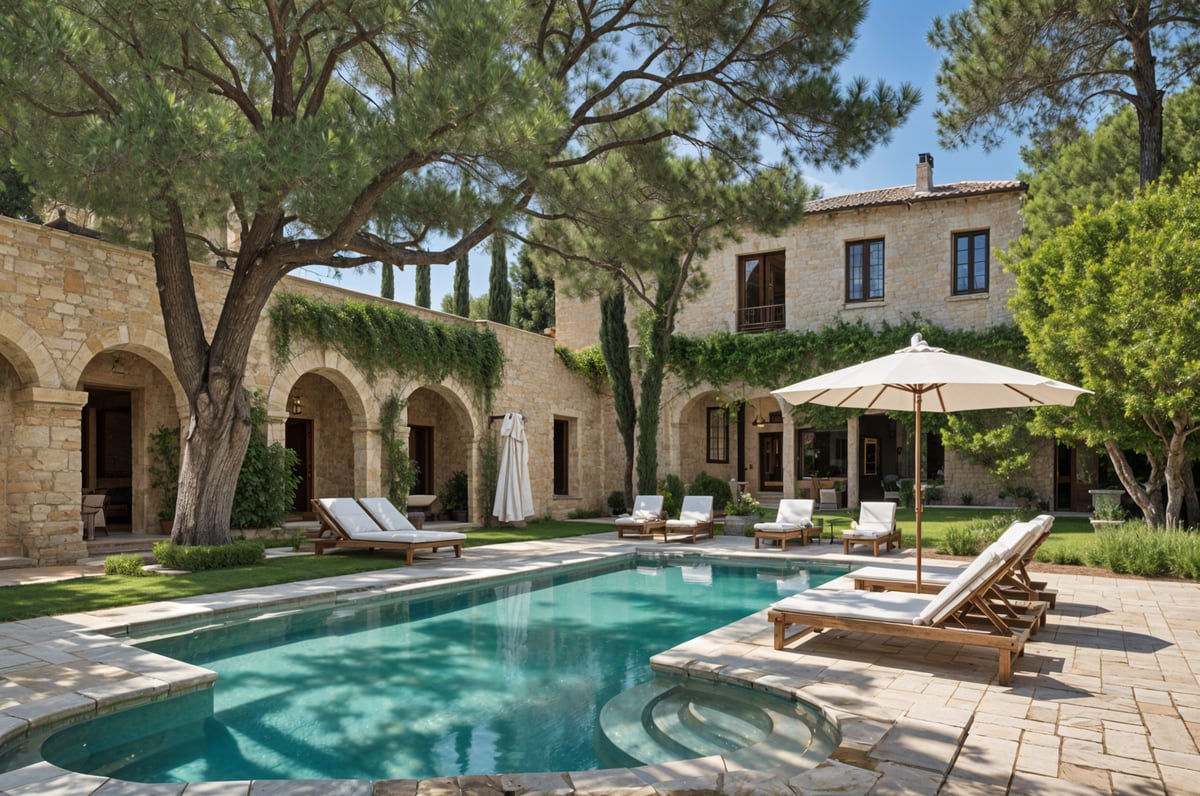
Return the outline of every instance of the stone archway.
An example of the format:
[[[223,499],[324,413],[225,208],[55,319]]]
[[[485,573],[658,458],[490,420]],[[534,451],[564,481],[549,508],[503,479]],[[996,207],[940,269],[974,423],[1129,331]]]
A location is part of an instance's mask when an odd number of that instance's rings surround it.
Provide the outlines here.
[[[482,493],[478,483],[480,472],[476,426],[464,400],[452,389],[444,385],[424,385],[415,389],[407,396],[406,411],[409,430],[409,455],[419,466],[417,483],[413,489],[413,494],[438,494],[439,500],[433,506],[439,515],[455,508],[446,504],[446,487],[458,472],[467,473],[467,506],[462,507],[474,522],[482,522]]]

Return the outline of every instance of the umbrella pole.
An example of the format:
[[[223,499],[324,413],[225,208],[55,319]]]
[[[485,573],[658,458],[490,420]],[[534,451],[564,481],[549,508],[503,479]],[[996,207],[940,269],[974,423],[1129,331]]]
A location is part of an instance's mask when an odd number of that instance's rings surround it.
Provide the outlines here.
[[[914,395],[915,427],[915,451],[916,455],[914,492],[915,498],[916,544],[916,593],[921,594],[922,564],[922,549],[921,542],[923,503],[922,486],[921,461],[922,440],[921,433],[921,418],[922,396],[918,390]]]

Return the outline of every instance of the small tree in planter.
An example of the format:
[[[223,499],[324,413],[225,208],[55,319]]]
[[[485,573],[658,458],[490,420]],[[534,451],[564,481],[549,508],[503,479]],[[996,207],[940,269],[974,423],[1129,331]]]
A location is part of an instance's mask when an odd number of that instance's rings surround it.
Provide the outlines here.
[[[454,521],[466,521],[469,501],[468,482],[468,475],[463,471],[459,470],[452,473],[443,486],[439,498],[445,511],[449,513]]]
[[[614,490],[608,495],[607,504],[613,516],[618,516],[626,512],[627,508],[624,492],[620,490]]]
[[[157,515],[163,533],[169,533],[174,520],[179,476],[180,448],[180,428],[160,424],[150,433],[149,462],[150,487],[159,491]]]

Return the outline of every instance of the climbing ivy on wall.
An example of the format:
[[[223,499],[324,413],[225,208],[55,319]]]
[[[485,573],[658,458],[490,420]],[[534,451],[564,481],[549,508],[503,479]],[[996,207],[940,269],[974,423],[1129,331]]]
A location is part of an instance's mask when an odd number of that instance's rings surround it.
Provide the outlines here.
[[[270,309],[274,350],[278,362],[289,359],[293,340],[301,338],[335,349],[354,363],[369,380],[384,372],[391,372],[406,378],[418,377],[434,384],[452,375],[475,391],[482,407],[489,410],[503,379],[504,356],[498,339],[492,330],[423,320],[401,309],[367,302],[347,301],[337,304],[289,293],[281,293]]]
[[[572,350],[564,346],[556,345],[555,352],[568,370],[582,377],[593,391],[600,393],[608,383],[608,370],[599,346],[595,345],[576,350]]]
[[[673,336],[668,368],[690,388],[707,381],[717,387],[737,382],[754,387],[773,389],[896,351],[909,345],[912,334],[920,332],[930,345],[947,349],[953,353],[1016,367],[1029,367],[1025,339],[1017,327],[1011,324],[991,327],[983,331],[949,330],[915,319],[896,325],[884,323],[878,330],[860,322],[841,322],[810,332],[774,331],[758,334],[717,333],[705,337]]]
[[[405,404],[396,393],[391,393],[382,403],[380,413],[380,433],[382,453],[382,472],[381,483],[388,498],[400,511],[406,511],[410,491],[418,476],[418,465],[410,459],[405,441],[401,434],[399,418]]]

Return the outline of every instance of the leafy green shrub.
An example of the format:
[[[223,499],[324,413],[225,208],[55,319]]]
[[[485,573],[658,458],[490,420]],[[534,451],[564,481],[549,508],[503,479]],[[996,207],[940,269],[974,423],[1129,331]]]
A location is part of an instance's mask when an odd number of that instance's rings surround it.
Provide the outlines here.
[[[910,508],[914,507],[915,496],[914,491],[914,483],[912,479],[903,479],[898,482],[900,502],[901,506],[905,508]]]
[[[608,494],[606,503],[608,507],[613,514],[619,514],[627,510],[625,495],[623,491],[619,490],[614,490]]]
[[[1170,557],[1170,569],[1176,575],[1200,581],[1200,532],[1175,532]]]
[[[155,543],[153,550],[156,561],[166,568],[184,570],[193,572],[250,565],[260,563],[264,558],[265,544],[260,540],[238,539],[228,545],[212,546],[183,546],[164,541]]]
[[[569,519],[587,519],[602,517],[602,512],[594,509],[575,509],[568,512],[567,517]]]
[[[961,504],[965,506],[969,506],[973,504],[974,498],[973,493],[969,492],[965,492],[960,494],[959,499]]]
[[[663,497],[663,507],[670,517],[678,517],[682,504],[682,500],[685,494],[685,487],[679,475],[669,474],[659,481],[660,492]]]
[[[250,442],[238,478],[230,519],[231,528],[268,528],[278,526],[289,511],[299,483],[297,454],[280,443],[268,445],[266,433],[267,411],[265,398],[257,392],[250,400],[251,431]]]
[[[467,511],[469,502],[469,485],[468,476],[465,471],[459,470],[452,473],[444,484],[439,495],[439,499],[444,510],[448,512],[461,511]]]
[[[1157,577],[1167,574],[1170,570],[1172,539],[1176,534],[1149,528],[1144,521],[1126,523],[1120,526],[1099,530],[1093,543],[1085,552],[1085,559],[1089,565],[1106,568],[1118,574],[1126,573],[1146,577]]]
[[[1078,550],[1067,548],[1060,548],[1048,549],[1044,547],[1037,551],[1034,557],[1035,561],[1065,565],[1080,565],[1084,563],[1084,556]]]
[[[696,476],[688,487],[688,494],[695,495],[708,495],[713,497],[713,506],[717,508],[723,507],[731,501],[732,495],[729,483],[722,479],[702,471]]]
[[[144,569],[145,562],[140,555],[132,554],[120,554],[106,557],[104,563],[104,574],[109,575],[115,575],[139,577],[147,574]]]
[[[940,551],[948,555],[961,556],[977,556],[983,546],[983,539],[975,530],[962,526],[956,525],[948,528],[943,535]]]

